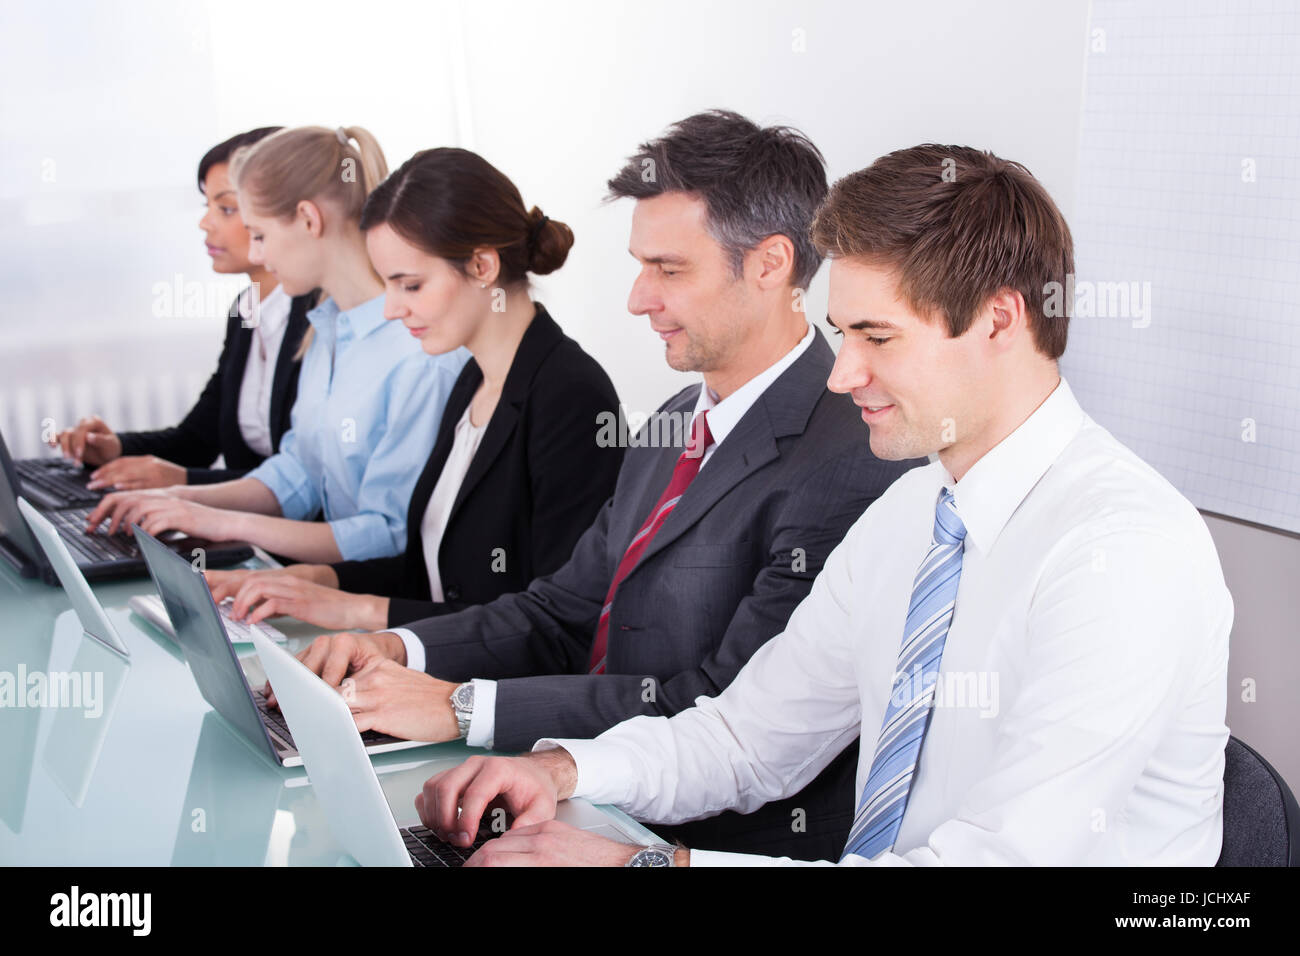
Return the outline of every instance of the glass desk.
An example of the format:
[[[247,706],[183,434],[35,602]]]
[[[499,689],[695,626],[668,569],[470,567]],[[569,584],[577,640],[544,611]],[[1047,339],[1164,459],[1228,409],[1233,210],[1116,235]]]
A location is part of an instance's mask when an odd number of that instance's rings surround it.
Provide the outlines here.
[[[0,864],[97,866],[220,865],[352,865],[352,859],[334,839],[303,768],[278,768],[244,741],[202,698],[179,649],[164,635],[125,607],[131,595],[154,592],[148,576],[95,585],[94,589],[131,653],[129,663],[85,635],[62,589],[20,577],[6,562],[0,566]],[[371,758],[399,827],[419,823],[413,800],[429,776],[481,751],[457,741],[375,756]],[[81,703],[81,707],[28,706],[29,676],[37,673],[62,682],[63,699]],[[294,653],[321,631],[318,627],[276,618]],[[252,686],[260,687],[265,678],[251,644],[235,646]],[[600,808],[650,844],[659,840],[613,807]],[[82,698],[79,676],[91,674]],[[7,680],[13,694],[3,696]]]

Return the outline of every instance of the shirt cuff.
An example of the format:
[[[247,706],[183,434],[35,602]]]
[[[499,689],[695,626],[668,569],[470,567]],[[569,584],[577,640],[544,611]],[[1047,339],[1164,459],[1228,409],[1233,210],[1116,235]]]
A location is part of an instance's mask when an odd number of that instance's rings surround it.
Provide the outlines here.
[[[377,512],[364,512],[328,522],[343,560],[364,560],[387,557],[399,554],[405,546],[404,535],[401,541],[396,540],[384,515]]]
[[[636,767],[631,766],[625,750],[612,743],[596,740],[541,738],[533,745],[533,752],[562,748],[570,754],[577,768],[577,777],[573,796],[585,798],[593,803],[612,804],[622,809],[636,795],[631,791],[638,776]]]
[[[396,635],[402,640],[406,650],[407,661],[406,666],[411,669],[422,672],[426,671],[426,652],[423,643],[411,630],[404,628],[393,628],[386,631]]]
[[[309,477],[296,460],[286,454],[278,454],[270,457],[246,476],[257,480],[263,484],[274,494],[280,507],[282,516],[292,520],[306,520],[313,517],[318,509],[314,491]]]
[[[497,684],[496,680],[473,679],[474,688],[473,709],[467,733],[466,744],[470,746],[492,749],[495,726],[495,708]]]

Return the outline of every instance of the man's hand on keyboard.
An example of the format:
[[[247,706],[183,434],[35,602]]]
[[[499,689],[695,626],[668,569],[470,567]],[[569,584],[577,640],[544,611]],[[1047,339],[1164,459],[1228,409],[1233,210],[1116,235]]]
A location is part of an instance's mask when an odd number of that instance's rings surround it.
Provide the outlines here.
[[[539,867],[612,866],[623,867],[642,848],[613,840],[554,819],[544,822],[511,829],[500,837],[489,841],[477,850],[464,865],[488,867],[517,866]]]
[[[490,806],[502,806],[515,818],[511,830],[553,820],[558,800],[569,797],[576,785],[576,765],[567,751],[557,748],[517,757],[494,757],[472,756],[461,764],[431,777],[415,799],[415,807],[423,824],[444,840],[458,846],[469,846],[482,821],[483,815]]]
[[[371,661],[353,676],[342,680],[340,692],[348,704],[360,732],[375,731],[408,740],[442,742],[456,739],[460,734],[450,698],[457,684],[439,680],[423,672],[408,668],[391,660],[378,658]]]
[[[406,659],[405,646],[397,635],[385,632],[376,634],[346,633],[320,636],[296,656],[300,661],[332,687],[339,687],[345,677],[356,675],[374,660],[390,660],[405,667]],[[275,699],[269,684],[264,692],[270,703],[274,704]]]

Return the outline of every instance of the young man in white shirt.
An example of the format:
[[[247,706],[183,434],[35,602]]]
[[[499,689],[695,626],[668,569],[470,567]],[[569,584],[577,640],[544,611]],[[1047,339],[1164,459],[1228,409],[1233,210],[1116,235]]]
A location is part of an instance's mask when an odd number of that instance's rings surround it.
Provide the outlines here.
[[[1066,343],[1067,320],[1049,307],[1074,267],[1069,229],[1045,190],[1023,167],[967,147],[920,146],[888,155],[836,184],[812,227],[815,244],[832,259],[829,320],[845,338],[828,386],[858,403],[878,457],[938,456],[899,479],[851,528],[782,632],[757,652],[725,691],[671,717],[637,716],[589,740],[543,739],[524,758],[476,758],[430,779],[416,802],[423,821],[446,838],[464,844],[489,801],[500,799],[517,817],[511,830],[476,853],[473,864],[709,865],[790,863],[773,857],[620,845],[553,821],[555,801],[574,795],[618,806],[640,819],[668,823],[759,806],[796,790],[860,734],[856,817],[839,863],[850,865],[1124,864],[1214,865],[1221,845],[1227,655],[1233,608],[1207,527],[1184,496],[1082,412],[1056,365]]]

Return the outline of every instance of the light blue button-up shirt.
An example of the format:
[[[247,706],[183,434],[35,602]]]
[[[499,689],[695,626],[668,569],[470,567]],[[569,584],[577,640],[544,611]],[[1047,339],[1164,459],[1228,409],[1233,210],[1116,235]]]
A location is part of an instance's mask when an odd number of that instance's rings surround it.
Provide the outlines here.
[[[441,356],[428,356],[400,322],[384,320],[382,295],[344,312],[329,298],[307,314],[315,336],[301,364],[297,397],[291,416],[291,428],[282,438],[280,450],[249,474],[273,491],[286,518],[304,520],[323,512],[344,560],[357,560],[401,554],[406,544],[406,521],[410,496],[434,443],[449,394],[470,353],[463,348]]]

